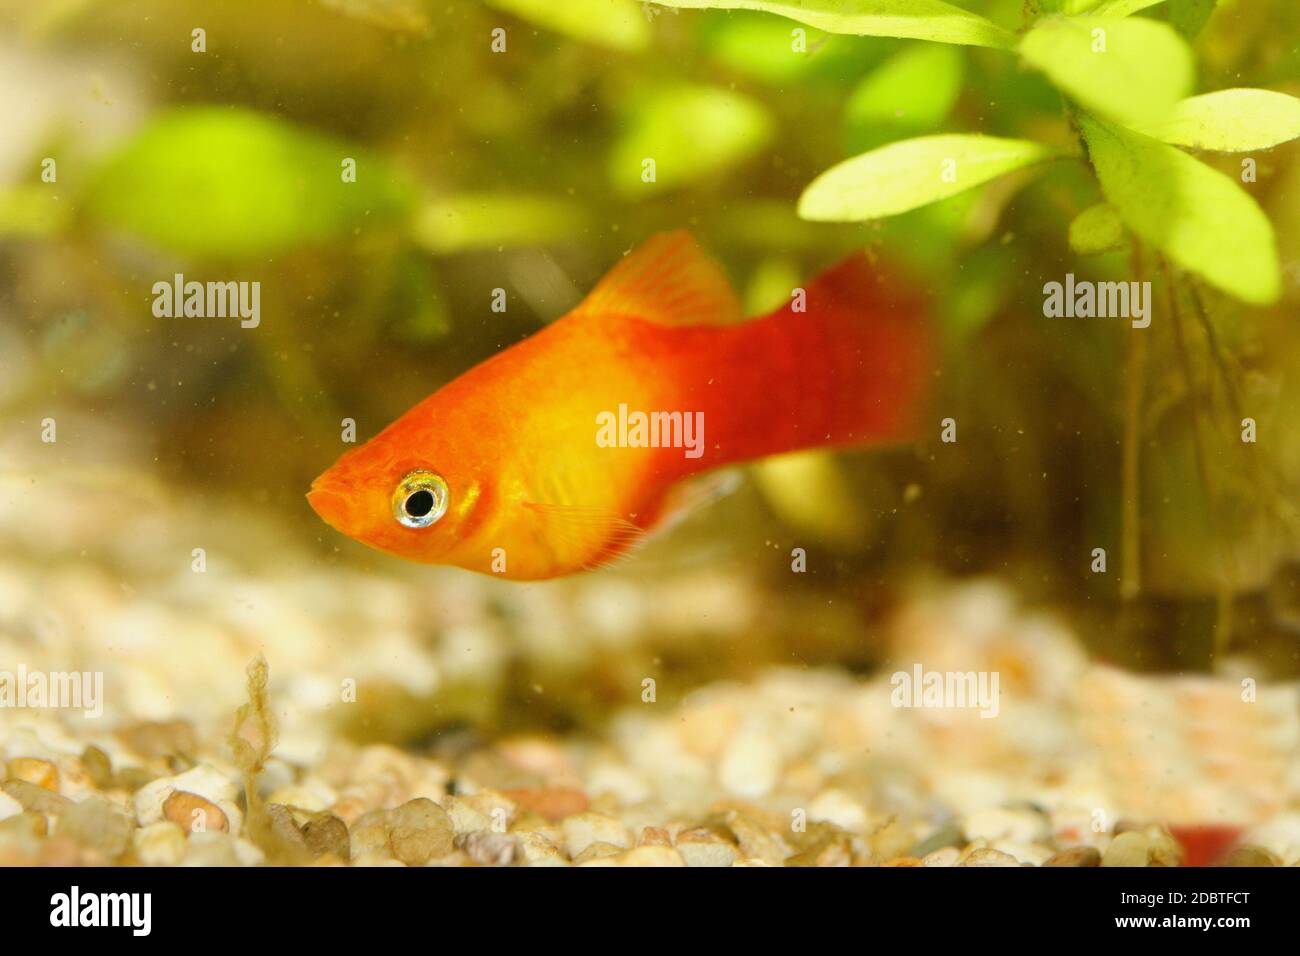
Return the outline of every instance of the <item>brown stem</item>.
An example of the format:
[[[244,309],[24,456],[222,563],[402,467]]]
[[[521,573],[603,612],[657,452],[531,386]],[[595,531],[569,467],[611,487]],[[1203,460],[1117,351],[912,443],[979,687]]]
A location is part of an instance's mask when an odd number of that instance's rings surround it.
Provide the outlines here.
[[[1185,377],[1191,411],[1194,455],[1200,482],[1208,502],[1210,530],[1224,552],[1225,561],[1229,566],[1230,574],[1216,573],[1216,621],[1214,651],[1216,658],[1228,648],[1231,639],[1233,595],[1233,582],[1238,579],[1236,552],[1224,523],[1220,498],[1211,480],[1205,436],[1200,394],[1186,339],[1181,299],[1166,260],[1160,256],[1160,268],[1164,281],[1173,334],[1180,363]]]
[[[1120,594],[1123,601],[1132,601],[1139,596],[1141,588],[1140,474],[1140,449],[1142,410],[1147,352],[1146,336],[1129,330],[1126,344],[1126,391],[1121,469],[1122,503],[1122,538]],[[1143,271],[1140,250],[1135,243],[1133,253],[1133,273],[1140,279]]]

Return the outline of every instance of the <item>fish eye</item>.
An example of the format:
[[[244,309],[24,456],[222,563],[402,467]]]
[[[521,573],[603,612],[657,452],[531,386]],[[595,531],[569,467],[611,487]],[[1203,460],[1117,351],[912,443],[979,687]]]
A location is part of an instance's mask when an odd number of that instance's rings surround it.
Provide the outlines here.
[[[417,470],[409,473],[400,481],[392,496],[393,513],[399,523],[410,528],[425,528],[437,522],[447,511],[449,500],[449,489],[444,479],[433,471]]]

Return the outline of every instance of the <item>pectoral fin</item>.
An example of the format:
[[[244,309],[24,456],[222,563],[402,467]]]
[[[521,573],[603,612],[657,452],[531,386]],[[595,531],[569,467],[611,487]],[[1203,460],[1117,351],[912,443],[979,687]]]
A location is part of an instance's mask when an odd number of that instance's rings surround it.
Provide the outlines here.
[[[524,506],[532,514],[540,543],[553,552],[558,560],[567,561],[574,555],[580,555],[580,564],[587,569],[608,566],[637,546],[645,538],[646,530],[627,517],[612,511],[581,506],[531,502],[525,502]]]

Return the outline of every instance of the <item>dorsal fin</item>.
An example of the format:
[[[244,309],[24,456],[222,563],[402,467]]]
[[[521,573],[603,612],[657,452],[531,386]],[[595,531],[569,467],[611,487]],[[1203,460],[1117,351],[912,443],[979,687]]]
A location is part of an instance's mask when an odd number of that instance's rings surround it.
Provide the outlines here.
[[[702,251],[689,232],[679,230],[656,235],[626,256],[601,279],[578,309],[582,312],[632,316],[665,325],[680,326],[735,323],[741,320],[742,314],[729,282],[718,265]]]

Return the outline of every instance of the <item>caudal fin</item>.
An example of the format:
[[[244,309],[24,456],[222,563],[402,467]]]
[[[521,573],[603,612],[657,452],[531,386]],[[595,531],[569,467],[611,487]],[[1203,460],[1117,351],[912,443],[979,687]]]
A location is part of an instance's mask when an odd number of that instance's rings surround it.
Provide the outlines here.
[[[724,331],[730,338],[725,367],[727,403],[718,416],[720,428],[714,431],[721,459],[736,461],[813,447],[846,446],[903,440],[915,436],[927,387],[933,373],[933,355],[924,302],[897,279],[872,266],[862,254],[854,254],[812,281],[785,306],[766,316]]]

